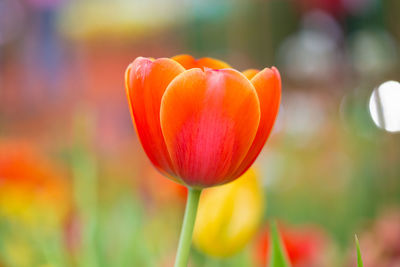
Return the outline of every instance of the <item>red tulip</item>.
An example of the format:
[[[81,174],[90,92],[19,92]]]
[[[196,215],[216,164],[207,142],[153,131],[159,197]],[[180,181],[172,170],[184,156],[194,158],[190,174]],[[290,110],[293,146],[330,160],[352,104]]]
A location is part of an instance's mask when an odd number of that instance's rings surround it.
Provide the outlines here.
[[[279,109],[281,93],[281,82],[278,70],[273,67],[258,72],[250,80],[243,74],[233,69],[226,63],[210,58],[195,59],[187,55],[181,55],[170,59],[166,58],[154,59],[139,57],[128,66],[125,78],[127,95],[133,121],[142,146],[153,164],[163,173],[177,182],[196,188],[202,188],[227,183],[237,178],[250,167],[260,152],[270,133]]]

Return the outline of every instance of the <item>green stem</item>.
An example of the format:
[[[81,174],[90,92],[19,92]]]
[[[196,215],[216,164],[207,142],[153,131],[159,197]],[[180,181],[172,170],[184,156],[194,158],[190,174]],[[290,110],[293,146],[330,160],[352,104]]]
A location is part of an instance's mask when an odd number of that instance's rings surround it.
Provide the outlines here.
[[[188,196],[185,211],[183,223],[181,231],[179,243],[175,263],[175,267],[186,267],[188,262],[191,244],[192,240],[192,236],[195,222],[197,211],[201,190],[189,188],[188,191]]]

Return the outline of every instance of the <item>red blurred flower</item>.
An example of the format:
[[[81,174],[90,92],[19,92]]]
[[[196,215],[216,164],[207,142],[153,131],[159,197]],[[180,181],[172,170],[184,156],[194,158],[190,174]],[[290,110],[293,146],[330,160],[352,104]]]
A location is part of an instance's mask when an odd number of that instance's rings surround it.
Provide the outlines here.
[[[143,177],[146,177],[146,179],[142,179],[138,182],[141,187],[140,192],[144,194],[144,196],[157,204],[161,204],[161,205],[166,203],[170,204],[171,201],[175,201],[184,203],[187,197],[187,188],[183,186],[168,179],[165,179],[163,175],[159,172],[154,169],[150,164],[146,164],[146,166]],[[158,189],[162,188],[162,190]]]
[[[327,251],[327,239],[323,233],[318,228],[312,227],[292,228],[280,227],[280,232],[283,243],[290,261],[293,267],[318,267],[327,266],[323,263],[324,251]],[[261,233],[256,243],[255,252],[255,260],[259,266],[267,266],[269,259],[269,244],[270,240],[269,231],[269,227],[266,227]]]
[[[276,68],[265,68],[249,80],[245,75],[231,68],[224,62],[209,58],[196,59],[186,54],[171,59],[161,58],[156,60],[140,57],[128,66],[125,77],[128,100],[137,133],[147,155],[157,168],[171,179],[189,186],[202,188],[227,183],[237,178],[249,168],[259,154],[269,135],[278,112],[281,92],[281,84],[279,72]]]
[[[52,223],[60,223],[64,220],[69,208],[70,202],[70,197],[67,183],[62,177],[60,170],[43,158],[39,152],[31,144],[19,141],[0,140],[0,215],[17,219],[30,223],[34,222],[42,224],[47,222]]]

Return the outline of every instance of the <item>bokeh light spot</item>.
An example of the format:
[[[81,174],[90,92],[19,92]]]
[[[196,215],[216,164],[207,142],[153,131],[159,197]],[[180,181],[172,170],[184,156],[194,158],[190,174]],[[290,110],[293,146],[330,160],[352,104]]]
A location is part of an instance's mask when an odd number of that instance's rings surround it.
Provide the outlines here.
[[[372,92],[369,103],[369,108],[371,116],[375,124],[379,127],[389,132],[400,132],[400,83],[395,81],[387,81],[382,84]]]

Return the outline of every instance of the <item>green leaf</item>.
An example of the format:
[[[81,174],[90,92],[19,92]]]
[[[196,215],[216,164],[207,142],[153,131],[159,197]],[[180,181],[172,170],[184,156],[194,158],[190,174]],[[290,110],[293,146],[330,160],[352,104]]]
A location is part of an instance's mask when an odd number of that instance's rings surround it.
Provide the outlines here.
[[[281,239],[277,226],[275,222],[273,222],[272,224],[271,222],[270,233],[270,249],[269,253],[270,257],[269,263],[269,267],[289,267],[291,266],[288,259],[286,251],[282,243]]]
[[[355,239],[357,251],[357,259],[358,267],[363,267],[362,257],[361,256],[361,252],[359,244],[359,241],[357,235],[355,235]]]

